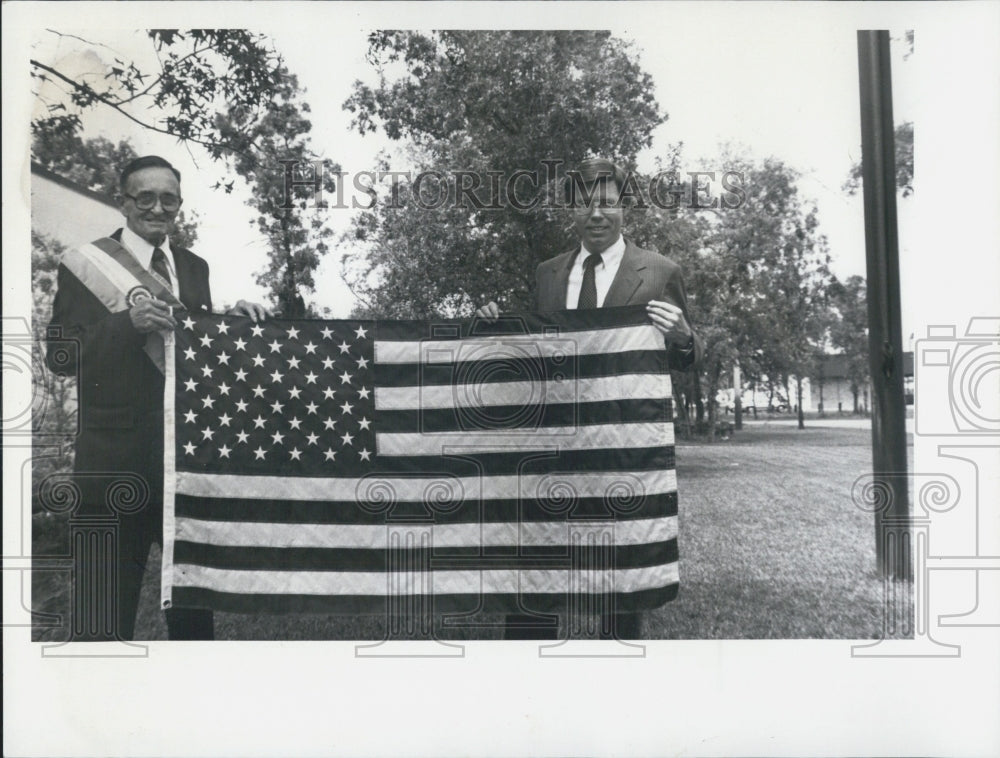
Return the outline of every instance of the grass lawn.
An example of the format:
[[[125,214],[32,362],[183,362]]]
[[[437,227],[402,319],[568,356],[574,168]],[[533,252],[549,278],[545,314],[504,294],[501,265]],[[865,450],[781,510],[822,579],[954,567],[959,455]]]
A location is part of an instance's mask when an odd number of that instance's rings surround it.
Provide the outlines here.
[[[677,600],[645,615],[645,639],[715,639],[876,638],[882,635],[882,585],[876,573],[873,516],[854,506],[850,495],[855,478],[871,470],[871,432],[867,429],[797,429],[793,426],[749,425],[726,443],[678,443],[677,462],[680,497],[681,589]],[[216,613],[216,634],[219,639],[260,640],[383,639],[386,621],[380,617],[345,617],[318,615],[256,616]],[[159,552],[154,548],[145,579],[136,630],[139,639],[166,639],[165,622],[158,608]],[[66,572],[47,572],[34,575],[34,609],[65,614],[69,604]],[[65,524],[42,522],[36,517],[35,554],[65,554]],[[481,628],[439,630],[439,637],[454,639],[500,639],[502,616],[483,616]],[[64,628],[35,629],[35,639],[55,640],[67,638]]]

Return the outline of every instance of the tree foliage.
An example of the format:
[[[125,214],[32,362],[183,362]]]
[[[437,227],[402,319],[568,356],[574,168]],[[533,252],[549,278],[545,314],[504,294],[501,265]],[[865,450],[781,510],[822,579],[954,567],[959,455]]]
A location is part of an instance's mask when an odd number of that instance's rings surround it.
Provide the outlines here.
[[[829,335],[831,344],[845,356],[847,375],[854,402],[854,413],[859,411],[859,395],[862,389],[869,381],[869,352],[868,337],[867,290],[865,278],[855,275],[842,282],[836,279],[830,284],[829,293],[831,305],[837,316],[831,320]]]
[[[406,141],[412,176],[400,179],[401,198],[413,197],[416,175],[423,171],[445,171],[444,181],[429,180],[421,188],[425,196],[448,198],[436,209],[382,202],[360,216],[351,234],[362,250],[347,261],[346,277],[368,313],[399,317],[468,314],[478,305],[495,298],[506,310],[531,308],[536,263],[568,248],[573,241],[566,231],[568,216],[539,204],[529,210],[517,207],[545,194],[546,161],[561,161],[563,170],[589,155],[600,155],[633,165],[636,153],[650,144],[652,130],[665,119],[653,97],[651,77],[641,70],[629,46],[605,32],[569,32],[451,31],[430,33],[389,31],[370,35],[368,57],[381,75],[375,88],[358,82],[344,107],[355,114],[353,125],[362,133],[381,130],[393,140]],[[524,179],[514,201],[504,192],[493,193],[487,172],[496,172],[505,183],[517,170],[537,173],[539,187]],[[471,186],[481,184],[471,195],[460,193],[461,183]],[[455,171],[468,172],[468,179],[456,178]]]
[[[913,195],[914,157],[914,128],[912,122],[904,122],[895,127],[894,134],[894,144],[896,188],[903,198]],[[844,191],[851,195],[856,195],[862,188],[863,174],[861,161],[853,165],[848,178],[843,186]]]

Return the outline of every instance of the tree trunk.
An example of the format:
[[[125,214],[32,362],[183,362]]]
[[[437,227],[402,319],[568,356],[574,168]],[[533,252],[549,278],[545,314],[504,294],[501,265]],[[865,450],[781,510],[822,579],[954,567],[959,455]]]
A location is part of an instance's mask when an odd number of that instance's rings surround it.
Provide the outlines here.
[[[803,394],[801,377],[797,376],[796,378],[796,382],[798,426],[799,429],[804,429],[804,414],[802,400]]]

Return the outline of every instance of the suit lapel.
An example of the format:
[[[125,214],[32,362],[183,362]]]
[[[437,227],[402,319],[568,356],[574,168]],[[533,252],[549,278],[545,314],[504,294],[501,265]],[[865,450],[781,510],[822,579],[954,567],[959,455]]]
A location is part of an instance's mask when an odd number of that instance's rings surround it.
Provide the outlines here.
[[[619,268],[603,302],[602,307],[611,307],[629,305],[632,297],[639,288],[643,281],[641,271],[646,267],[638,262],[635,247],[630,241],[626,240],[626,247]]]

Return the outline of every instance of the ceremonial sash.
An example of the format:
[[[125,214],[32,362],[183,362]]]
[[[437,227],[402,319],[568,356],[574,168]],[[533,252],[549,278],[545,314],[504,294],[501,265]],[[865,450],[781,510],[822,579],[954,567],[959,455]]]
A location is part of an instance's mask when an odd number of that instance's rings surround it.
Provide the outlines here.
[[[154,297],[177,309],[185,308],[174,295],[169,285],[159,275],[144,268],[131,252],[114,239],[105,237],[64,253],[61,262],[112,314],[129,309],[139,301]],[[161,372],[165,370],[163,336],[156,331],[148,335],[143,349]]]

